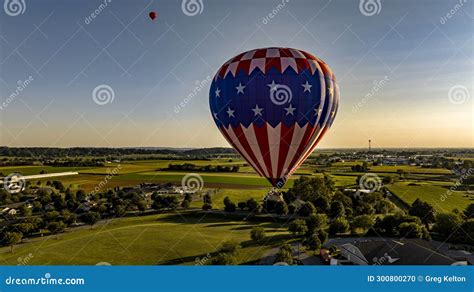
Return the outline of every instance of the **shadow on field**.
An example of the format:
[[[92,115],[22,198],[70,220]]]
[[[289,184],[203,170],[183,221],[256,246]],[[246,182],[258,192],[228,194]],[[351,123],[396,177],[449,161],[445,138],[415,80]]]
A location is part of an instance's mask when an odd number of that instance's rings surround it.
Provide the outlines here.
[[[202,259],[207,259],[212,257],[218,253],[206,253],[204,254],[196,255],[192,256],[182,257],[177,258],[159,262],[158,261],[157,265],[179,265],[183,264],[194,263],[198,265],[202,265]]]
[[[242,216],[231,215],[227,214],[208,213],[196,212],[178,213],[171,213],[165,216],[158,218],[157,221],[179,224],[207,224],[206,227],[215,228],[236,226],[230,230],[248,230],[257,225],[266,228],[272,228],[272,231],[277,230],[279,228],[285,228],[286,222],[281,222],[269,219],[269,218],[254,217],[246,218],[244,221]]]

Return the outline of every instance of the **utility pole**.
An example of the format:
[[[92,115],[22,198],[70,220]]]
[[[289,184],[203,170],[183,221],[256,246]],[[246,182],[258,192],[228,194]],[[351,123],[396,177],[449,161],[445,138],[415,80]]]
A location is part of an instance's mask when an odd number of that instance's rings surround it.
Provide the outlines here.
[[[370,153],[371,149],[371,139],[369,139],[368,142],[369,142],[369,146],[368,150]]]

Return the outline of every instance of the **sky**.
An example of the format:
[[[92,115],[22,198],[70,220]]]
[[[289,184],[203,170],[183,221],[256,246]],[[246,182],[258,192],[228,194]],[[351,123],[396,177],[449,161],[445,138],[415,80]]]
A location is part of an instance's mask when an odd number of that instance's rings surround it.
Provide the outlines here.
[[[0,145],[17,146],[71,147],[76,146],[107,147],[202,147],[229,146],[213,122],[209,108],[209,81],[224,62],[241,52],[262,47],[290,47],[305,50],[324,60],[335,73],[340,91],[340,106],[335,122],[320,144],[319,148],[365,148],[371,138],[373,147],[474,147],[473,38],[474,1],[421,0],[417,1],[357,0],[264,0],[256,1],[206,0],[182,1],[108,0],[92,1],[26,0],[6,0],[0,15]],[[364,2],[375,3],[376,10],[369,10]],[[153,21],[147,16],[153,10],[159,15]],[[20,9],[16,10],[6,2],[20,3]],[[197,4],[197,11],[191,10],[192,4]]]

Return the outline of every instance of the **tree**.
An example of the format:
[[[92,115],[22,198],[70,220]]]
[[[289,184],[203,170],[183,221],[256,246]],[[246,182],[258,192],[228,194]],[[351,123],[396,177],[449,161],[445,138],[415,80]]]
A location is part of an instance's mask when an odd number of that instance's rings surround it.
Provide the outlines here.
[[[277,215],[284,215],[288,214],[288,207],[285,201],[278,201],[275,206],[275,208],[274,210]]]
[[[311,234],[317,231],[317,230],[325,228],[327,226],[328,218],[326,214],[320,214],[312,213],[305,221],[308,228],[308,233]]]
[[[280,249],[276,255],[276,257],[275,261],[278,262],[284,262],[288,264],[288,265],[292,265],[294,263],[293,258],[293,251],[290,245],[286,244],[285,244],[281,246]]]
[[[311,250],[318,251],[321,247],[322,244],[320,239],[317,234],[314,234],[310,236],[307,242],[307,244]]]
[[[404,170],[400,169],[396,169],[398,170],[396,171],[399,176],[400,179],[403,179],[405,175],[405,174]]]
[[[247,206],[250,212],[259,212],[259,205],[257,201],[254,199],[252,198],[247,201]]]
[[[446,238],[448,238],[462,223],[462,219],[460,216],[453,213],[440,213],[436,215],[436,219],[435,223],[434,228],[435,231],[441,234]]]
[[[13,253],[13,249],[14,245],[20,243],[22,240],[22,234],[18,232],[5,232],[3,235],[2,242],[4,245],[9,246],[10,246],[10,252]]]
[[[17,225],[16,224],[16,229],[18,229],[23,235],[28,236],[32,234],[34,232],[35,228],[34,224],[30,223],[21,223]]]
[[[298,210],[298,214],[303,217],[306,217],[316,212],[316,208],[315,208],[313,203],[309,202],[307,202]]]
[[[394,181],[393,177],[389,176],[386,176],[382,178],[383,185],[384,184],[392,184]]]
[[[140,200],[136,203],[136,205],[138,210],[142,212],[144,212],[147,208],[147,204],[146,200],[142,199]]]
[[[83,214],[82,217],[82,221],[87,224],[91,226],[91,228],[92,228],[94,224],[98,222],[100,219],[100,214],[96,212],[90,211],[88,212]]]
[[[221,253],[211,259],[210,264],[215,265],[237,265],[238,263],[236,258],[234,255],[225,253]]]
[[[239,202],[238,204],[238,208],[243,211],[247,206],[247,203],[245,202]]]
[[[251,239],[257,242],[261,242],[265,237],[265,232],[264,228],[257,226],[253,227],[251,230],[250,236],[251,234]]]
[[[342,217],[338,217],[330,224],[329,229],[329,234],[334,235],[338,233],[343,233],[347,232],[349,228],[349,224],[347,220],[346,219]]]
[[[370,228],[374,225],[375,222],[373,217],[369,215],[361,215],[354,217],[352,223],[350,224],[352,233],[356,234],[357,229],[362,229],[364,233]]]
[[[203,197],[203,203],[206,204],[212,204],[212,199],[210,195],[211,194],[206,193]]]
[[[27,208],[29,207],[25,204],[24,204],[20,206],[19,209],[20,214],[25,217],[28,217],[32,215],[32,211],[31,208]]]
[[[227,212],[234,212],[236,211],[236,207],[235,203],[231,201],[231,200],[227,195],[224,199],[224,210]]]
[[[467,206],[463,213],[466,217],[468,219],[474,218],[474,203],[471,203],[471,204]]]
[[[237,254],[240,249],[240,245],[238,242],[232,241],[226,241],[219,247],[217,251],[220,253],[222,253]]]
[[[202,207],[203,210],[208,211],[206,210],[210,210],[212,209],[212,205],[208,203],[204,203]]]
[[[191,194],[187,193],[186,193],[184,198],[181,204],[181,207],[185,208],[189,208],[190,205],[192,201],[192,197]]]
[[[433,206],[426,202],[424,202],[417,198],[412,204],[409,210],[409,214],[416,217],[420,218],[423,223],[428,227],[428,224],[433,223],[435,220],[435,210]]]
[[[296,219],[290,223],[288,227],[288,230],[295,235],[301,235],[305,234],[308,230],[307,226],[305,221],[301,219]]]
[[[422,226],[416,223],[412,222],[405,222],[400,224],[399,228],[399,232],[400,236],[408,238],[421,238],[423,237],[423,233]]]
[[[179,205],[179,201],[177,196],[171,195],[167,196],[163,195],[159,195],[155,196],[152,204],[152,208],[159,210],[162,209],[168,209],[175,210]]]
[[[330,217],[333,218],[340,217],[338,216],[344,217],[345,215],[345,209],[343,204],[339,201],[333,201],[330,206]]]
[[[316,234],[320,240],[323,245],[327,240],[328,238],[328,233],[324,230],[323,229],[319,229],[316,233]]]
[[[52,221],[54,222],[50,222],[47,226],[48,231],[49,230],[51,234],[55,234],[56,235],[56,239],[58,239],[58,234],[64,232],[66,227],[66,225],[61,221]]]

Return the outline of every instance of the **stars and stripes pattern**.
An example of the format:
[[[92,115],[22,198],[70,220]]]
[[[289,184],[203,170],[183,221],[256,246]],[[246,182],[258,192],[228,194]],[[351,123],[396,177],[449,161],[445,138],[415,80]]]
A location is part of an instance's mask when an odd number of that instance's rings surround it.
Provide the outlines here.
[[[214,120],[225,138],[260,175],[266,177],[273,186],[282,187],[287,178],[298,168],[311,153],[332,124],[337,113],[339,102],[339,90],[333,73],[323,61],[304,51],[288,48],[268,48],[249,51],[238,55],[227,62],[219,69],[213,80],[210,90],[210,106]],[[277,94],[281,94],[278,99]]]

